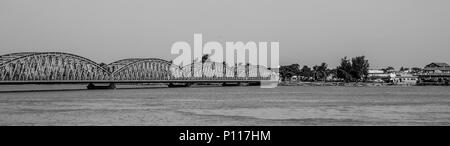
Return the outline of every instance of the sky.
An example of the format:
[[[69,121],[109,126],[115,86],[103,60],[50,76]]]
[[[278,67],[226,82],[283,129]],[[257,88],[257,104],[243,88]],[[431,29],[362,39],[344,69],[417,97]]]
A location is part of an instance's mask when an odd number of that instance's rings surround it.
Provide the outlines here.
[[[203,42],[216,41],[225,44],[226,41],[280,42],[280,64],[315,65],[325,61],[331,67],[338,65],[340,58],[346,56],[351,57],[365,55],[369,60],[372,68],[380,68],[388,66],[422,67],[431,62],[450,62],[450,0],[444,0],[38,0],[0,0],[0,54],[35,51],[43,52],[52,51],[72,53],[86,57],[95,61],[109,63],[119,59],[140,57],[172,60],[178,56],[170,53],[171,45],[178,41],[186,41],[193,45],[193,33],[203,33]]]

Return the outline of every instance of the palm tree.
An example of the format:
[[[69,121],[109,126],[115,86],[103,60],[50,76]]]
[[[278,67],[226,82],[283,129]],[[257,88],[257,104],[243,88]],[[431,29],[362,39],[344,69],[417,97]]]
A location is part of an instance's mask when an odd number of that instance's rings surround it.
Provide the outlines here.
[[[209,56],[210,58],[209,54],[204,54],[202,57],[202,64],[209,60]]]
[[[202,78],[204,76],[203,67],[204,65],[203,64],[207,61],[208,61],[210,56],[208,55],[210,54],[204,54],[202,57],[202,62],[201,60],[202,64]]]
[[[320,67],[319,67],[322,77],[323,81],[325,81],[328,75],[327,74],[327,69],[328,65],[326,63],[322,63]]]
[[[322,63],[320,66],[316,65],[313,67],[314,73],[314,78],[317,82],[318,79],[322,79],[320,80],[325,81],[328,73],[327,74],[327,69],[328,65],[326,63]]]

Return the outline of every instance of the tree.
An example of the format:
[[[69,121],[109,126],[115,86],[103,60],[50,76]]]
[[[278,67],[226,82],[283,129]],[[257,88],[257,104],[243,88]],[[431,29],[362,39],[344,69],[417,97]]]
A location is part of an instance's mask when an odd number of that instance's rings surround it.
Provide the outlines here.
[[[209,60],[209,56],[210,58],[209,54],[204,54],[202,57],[202,63],[204,63]]]
[[[336,77],[337,73],[337,69],[327,69],[326,73],[327,71],[327,77],[331,75],[332,75],[333,78]]]
[[[365,56],[357,56],[359,57],[352,58],[352,69],[353,69],[351,73],[353,77],[354,78],[358,80],[366,79],[368,75],[368,70],[370,65],[369,64],[368,60],[365,59]]]
[[[281,66],[279,70],[280,76],[282,80],[283,81],[284,81],[288,78],[292,78],[290,77],[292,76],[289,71],[288,66]]]
[[[292,72],[295,76],[299,76],[301,71],[300,70],[300,65],[298,64],[291,64],[293,65],[289,65],[291,66],[289,67]]]
[[[348,82],[353,80],[353,78],[351,74],[350,73],[352,70],[352,65],[350,61],[350,60],[347,59],[347,57],[345,57],[341,59],[340,67],[339,65],[336,69],[336,73],[338,78],[344,79],[344,81]]]
[[[203,64],[207,61],[208,61],[210,56],[208,55],[210,54],[204,54],[202,57],[201,63],[202,63],[201,67],[202,65],[202,72],[201,70],[202,74],[202,77],[204,77],[204,72],[203,74],[204,66]]]
[[[327,67],[329,66],[325,63],[321,63],[321,65],[319,66],[317,65],[313,67],[314,71],[315,80],[319,80],[319,79],[323,81],[325,81],[327,76],[328,76]]]
[[[313,69],[312,73],[313,71],[313,77],[314,81],[317,81],[318,79],[318,72],[319,68],[318,70],[319,66],[318,65],[314,65],[312,69]]]
[[[341,59],[341,63],[340,66],[337,67],[336,70],[337,77],[343,79],[347,82],[352,81],[362,80],[367,78],[368,74],[369,64],[368,60],[365,59],[365,56],[357,56],[359,57],[352,58],[351,61],[345,57]]]
[[[312,77],[313,72],[312,72],[311,68],[305,65],[306,66],[302,66],[304,67],[300,70],[300,72],[299,76],[302,76],[307,78]]]
[[[383,72],[390,72],[395,70],[395,68],[390,66],[381,70],[385,71]]]
[[[294,64],[286,66],[281,66],[279,70],[280,74],[281,77],[283,81],[284,81],[293,77],[294,76],[299,75],[300,73],[299,65],[297,64]]]

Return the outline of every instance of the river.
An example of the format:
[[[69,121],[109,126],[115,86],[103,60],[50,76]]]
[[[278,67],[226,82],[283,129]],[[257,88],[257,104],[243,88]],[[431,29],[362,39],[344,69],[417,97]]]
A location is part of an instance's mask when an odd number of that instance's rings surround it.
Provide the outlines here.
[[[0,90],[0,125],[133,125],[176,126],[219,126],[223,125],[242,126],[264,125],[268,126],[313,125],[437,125],[446,126],[450,125],[450,87],[421,87],[417,86],[409,87],[316,87],[284,86],[272,89],[262,89],[258,87],[201,87],[179,88],[144,87],[119,86],[117,90],[86,90],[80,85],[1,85]]]

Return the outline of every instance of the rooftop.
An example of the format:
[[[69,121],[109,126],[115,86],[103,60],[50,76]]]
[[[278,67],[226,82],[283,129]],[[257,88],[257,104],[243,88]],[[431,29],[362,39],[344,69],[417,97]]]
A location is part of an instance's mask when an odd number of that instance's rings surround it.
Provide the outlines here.
[[[446,63],[444,63],[434,62],[430,64],[425,67],[450,67],[450,65],[449,65]]]
[[[447,71],[450,70],[450,65],[446,64],[448,63],[442,63],[434,62],[430,64],[425,66],[424,70],[428,70],[426,71],[433,70],[443,70]]]

